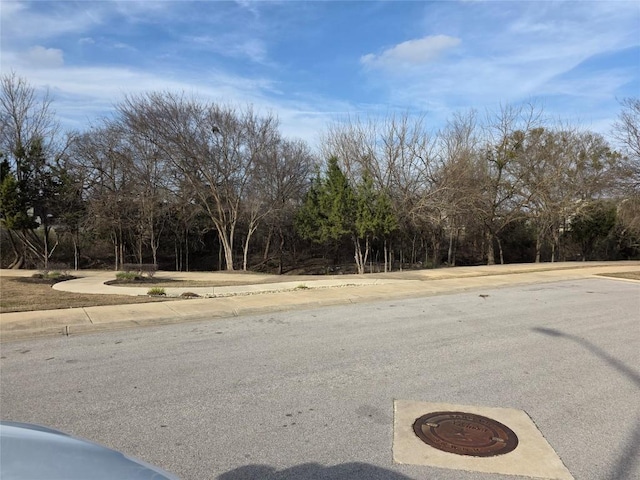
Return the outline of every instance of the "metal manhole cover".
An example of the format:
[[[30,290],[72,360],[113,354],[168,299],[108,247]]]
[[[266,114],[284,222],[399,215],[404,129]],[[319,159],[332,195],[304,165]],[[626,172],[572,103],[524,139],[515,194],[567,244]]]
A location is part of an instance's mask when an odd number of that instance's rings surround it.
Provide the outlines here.
[[[434,412],[419,417],[413,425],[414,432],[422,441],[435,448],[443,451],[463,455],[485,457],[500,455],[513,451],[518,446],[518,438],[513,431],[501,423],[489,418],[474,414],[462,412]]]

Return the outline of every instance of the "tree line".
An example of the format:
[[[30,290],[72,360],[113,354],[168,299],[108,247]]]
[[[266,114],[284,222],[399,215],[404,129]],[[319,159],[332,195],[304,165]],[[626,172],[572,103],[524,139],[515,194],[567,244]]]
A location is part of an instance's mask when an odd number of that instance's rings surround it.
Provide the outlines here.
[[[352,269],[359,272],[464,264],[636,258],[640,255],[640,98],[624,99],[611,133],[615,146],[600,134],[548,120],[536,105],[506,106],[482,116],[473,110],[453,115],[437,133],[430,129],[425,116],[391,115],[381,119],[352,118],[328,125],[314,150],[303,141],[283,137],[276,116],[169,92],[154,92],[125,98],[109,118],[98,120],[83,132],[63,132],[52,108],[52,101],[14,73],[2,77],[0,85],[0,262],[4,268],[46,268],[60,263],[77,268],[122,268],[126,263],[153,264],[168,270],[213,269],[319,273]]]

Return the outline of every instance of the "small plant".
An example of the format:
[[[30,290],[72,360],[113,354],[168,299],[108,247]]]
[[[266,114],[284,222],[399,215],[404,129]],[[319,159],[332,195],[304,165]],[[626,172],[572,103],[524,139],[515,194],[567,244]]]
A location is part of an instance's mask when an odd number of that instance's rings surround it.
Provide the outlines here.
[[[121,280],[130,281],[134,281],[140,278],[138,274],[134,272],[117,272],[116,275],[116,279]]]
[[[300,290],[309,289],[309,287],[308,286],[304,284],[301,284],[297,286],[296,285],[295,290]]]
[[[190,292],[183,292],[180,296],[184,298],[198,298],[201,296],[196,293]]]
[[[45,269],[33,274],[31,278],[37,279],[45,281],[51,281],[54,283],[67,280],[74,278],[66,271],[52,271]]]
[[[160,287],[152,287],[147,291],[147,295],[152,296],[166,296],[166,293],[164,288]]]

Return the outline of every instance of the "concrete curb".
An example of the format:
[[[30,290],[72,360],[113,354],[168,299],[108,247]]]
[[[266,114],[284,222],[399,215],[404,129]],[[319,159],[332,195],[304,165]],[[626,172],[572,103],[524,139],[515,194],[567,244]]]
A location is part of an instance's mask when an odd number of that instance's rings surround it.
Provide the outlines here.
[[[640,267],[640,262],[612,262],[604,264],[586,265],[581,263],[570,268],[565,265],[544,268],[527,265],[517,268],[511,265],[509,270],[497,267],[492,274],[490,269],[480,267],[475,271],[461,268],[458,275],[454,275],[456,268],[430,277],[426,274],[422,280],[393,278],[360,278],[354,277],[225,287],[227,295],[219,297],[148,303],[78,308],[30,312],[5,313],[0,318],[0,343],[45,336],[72,335],[139,327],[199,321],[280,311],[312,309],[316,307],[380,301],[392,299],[415,298],[518,285],[596,278],[603,280],[622,280],[640,283],[636,281],[596,275],[603,273],[637,271]],[[104,277],[101,273],[94,278],[97,283]],[[309,288],[295,289],[299,284],[304,284]],[[416,276],[415,271],[405,276]],[[103,286],[112,291],[114,287]]]

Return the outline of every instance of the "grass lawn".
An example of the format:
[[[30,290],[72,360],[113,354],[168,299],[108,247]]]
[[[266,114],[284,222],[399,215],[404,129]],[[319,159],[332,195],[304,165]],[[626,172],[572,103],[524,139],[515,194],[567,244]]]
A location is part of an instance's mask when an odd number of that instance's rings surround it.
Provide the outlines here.
[[[635,271],[637,272],[632,272],[612,273],[600,274],[600,276],[609,277],[628,279],[635,280],[640,280],[640,271]]]
[[[138,297],[118,295],[105,295],[83,294],[59,291],[51,288],[54,281],[33,279],[26,277],[1,277],[0,282],[0,313],[57,309],[61,309],[73,307],[82,307],[156,302],[167,300],[163,298],[142,296]]]

